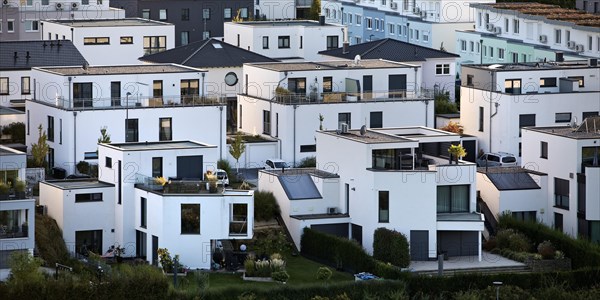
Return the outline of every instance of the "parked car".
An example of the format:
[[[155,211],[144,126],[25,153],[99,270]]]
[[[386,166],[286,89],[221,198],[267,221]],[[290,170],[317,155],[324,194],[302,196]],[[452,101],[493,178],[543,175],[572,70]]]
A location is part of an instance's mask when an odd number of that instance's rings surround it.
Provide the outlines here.
[[[517,161],[516,157],[512,154],[504,152],[499,152],[497,153],[485,153],[476,160],[477,165],[480,167],[485,167],[486,165],[489,167],[500,167],[513,166],[517,166]]]
[[[267,159],[265,163],[265,169],[269,170],[270,169],[275,169],[290,168],[290,167],[284,160],[278,159]]]
[[[217,181],[217,185],[228,186],[229,186],[229,181],[227,172],[221,169],[217,169],[216,171]]]

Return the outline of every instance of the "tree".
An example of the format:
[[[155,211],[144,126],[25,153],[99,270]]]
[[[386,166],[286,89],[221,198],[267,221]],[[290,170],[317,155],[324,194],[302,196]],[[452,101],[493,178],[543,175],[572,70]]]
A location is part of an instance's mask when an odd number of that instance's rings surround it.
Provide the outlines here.
[[[319,0],[313,0],[310,8],[309,15],[309,19],[318,21],[321,11],[321,1]]]
[[[101,136],[102,137],[98,138],[98,143],[108,144],[111,143],[110,134],[107,134],[107,128],[105,127],[100,128]]]
[[[49,148],[47,141],[47,136],[45,132],[42,128],[41,123],[38,127],[39,136],[38,138],[38,142],[31,145],[31,151],[33,156],[34,162],[34,167],[44,167],[47,154],[48,154]]]
[[[242,135],[239,131],[236,135],[235,139],[231,144],[229,147],[229,152],[232,156],[232,157],[236,159],[236,172],[240,173],[239,172],[239,159],[244,152],[245,152],[246,148],[245,142],[243,140]]]

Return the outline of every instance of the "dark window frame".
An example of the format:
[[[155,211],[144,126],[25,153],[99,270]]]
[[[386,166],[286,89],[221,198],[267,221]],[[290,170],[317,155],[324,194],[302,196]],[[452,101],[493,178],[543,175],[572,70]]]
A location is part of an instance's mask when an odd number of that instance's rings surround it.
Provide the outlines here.
[[[139,140],[139,120],[137,119],[131,119],[131,118],[125,120],[126,142],[138,142]],[[129,133],[130,128],[132,131],[130,135]]]
[[[112,158],[107,156],[105,158],[105,167],[110,168],[112,168]]]
[[[571,122],[572,117],[572,113],[570,112],[563,112],[559,113],[555,113],[555,123],[567,123]],[[568,116],[568,118],[565,117]]]
[[[140,227],[145,228],[147,228],[147,198],[143,197],[140,197]]]
[[[544,141],[541,141],[540,144],[540,158],[547,159],[548,159],[548,143]]]
[[[450,200],[448,211],[439,211],[439,203],[436,202],[436,213],[468,213],[470,210],[470,200],[471,194],[470,185],[441,185],[437,187],[436,193],[439,193],[441,188],[448,188],[449,202]],[[459,200],[454,199],[454,194],[452,190],[459,187],[464,188],[466,187],[466,199],[457,199]],[[454,205],[455,201],[466,201],[466,209],[462,210],[455,210],[456,205]],[[437,201],[441,201],[438,198]]]
[[[313,145],[300,145],[300,151],[301,153],[312,152],[316,152],[316,144],[311,144]]]
[[[557,87],[557,78],[555,77],[547,77],[545,78],[540,78],[539,88],[546,87]]]
[[[21,77],[21,94],[24,95],[30,95],[31,93],[31,77],[29,76],[25,76]]]
[[[131,36],[121,36],[120,39],[120,44],[131,44],[135,43],[133,41],[133,37]]]
[[[326,39],[326,49],[328,50],[337,49],[339,46],[339,36],[335,35],[331,36],[327,36]]]
[[[263,36],[262,39],[262,49],[269,49],[269,37],[267,36]]]
[[[54,141],[55,134],[54,118],[53,116],[47,116],[48,127],[47,130],[47,140],[50,142],[54,142]]]
[[[289,35],[287,36],[278,36],[278,49],[289,49],[290,47],[290,37]]]
[[[565,179],[555,177],[554,180],[554,207],[569,210],[570,206],[570,199],[569,195],[570,191],[570,181]]]
[[[103,200],[103,193],[83,193],[79,194],[75,194],[75,203],[79,203],[98,202],[102,202]]]
[[[163,118],[159,118],[159,141],[172,141],[173,137],[172,117],[164,117]],[[162,125],[164,121],[168,121],[168,127]]]
[[[84,37],[83,42],[84,45],[110,45],[110,37]]]
[[[378,223],[389,223],[390,221],[390,210],[389,191],[378,191]],[[387,211],[387,216],[383,215],[382,212],[384,212]]]
[[[190,12],[189,8],[182,8],[181,11],[181,21],[189,21],[190,17]]]
[[[163,157],[152,157],[152,177],[154,178],[163,176]]]
[[[383,128],[383,111],[372,111],[374,112],[370,112],[370,116],[369,120],[370,124],[369,128]],[[376,122],[373,121],[375,120]]]
[[[180,218],[181,220],[180,225],[181,235],[201,235],[201,204],[192,204],[182,203],[180,207]],[[195,223],[195,220],[187,220],[184,218],[194,218],[197,216],[198,218],[197,223]]]
[[[263,134],[271,135],[271,111],[267,110],[263,110]]]

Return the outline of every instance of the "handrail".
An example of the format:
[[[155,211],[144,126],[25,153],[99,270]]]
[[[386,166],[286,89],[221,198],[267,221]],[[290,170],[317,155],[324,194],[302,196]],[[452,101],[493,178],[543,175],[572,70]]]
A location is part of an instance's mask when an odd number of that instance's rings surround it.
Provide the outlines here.
[[[67,99],[60,97],[50,100],[32,99],[31,101],[53,105],[57,107],[69,110],[76,110],[80,111],[91,110],[104,110],[131,109],[155,107],[178,107],[226,105],[227,97],[223,95],[209,95],[205,96],[193,95],[167,95],[158,97],[142,97],[136,96],[108,98],[97,98]]]
[[[485,224],[487,228],[491,235],[495,235],[498,225],[498,223],[495,217],[488,206],[485,202],[480,196],[477,200],[481,213],[483,213],[485,220],[484,224]]]
[[[429,100],[433,99],[435,94],[433,90],[427,89],[421,89],[416,92],[413,90],[394,90],[376,91],[354,92],[317,92],[308,90],[300,93],[279,93],[272,95],[265,95],[239,94],[242,96],[250,97],[285,104],[310,104],[331,103],[380,101],[395,101],[418,100]]]

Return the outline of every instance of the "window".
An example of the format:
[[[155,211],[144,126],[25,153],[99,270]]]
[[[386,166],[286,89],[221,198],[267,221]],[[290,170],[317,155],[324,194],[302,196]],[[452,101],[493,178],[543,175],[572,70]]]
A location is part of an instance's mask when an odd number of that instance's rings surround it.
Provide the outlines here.
[[[142,9],[142,18],[145,19],[150,19],[150,9]]]
[[[504,32],[508,33],[509,31],[509,23],[510,23],[508,18],[504,18]]]
[[[211,31],[203,31],[203,35],[202,36],[203,40],[205,40],[209,39],[211,35],[210,32]]]
[[[515,63],[519,62],[518,61],[518,53],[514,52],[511,53],[512,58],[512,62]]]
[[[125,120],[126,138],[126,142],[138,142],[138,133],[139,135],[138,128],[138,119],[127,119]]]
[[[133,44],[133,37],[131,36],[124,36],[120,37],[120,44]]]
[[[487,56],[487,47],[485,46],[483,46],[483,56]]]
[[[306,78],[289,78],[288,81],[288,90],[294,93],[303,95],[306,94]]]
[[[460,42],[461,48],[460,48],[463,52],[467,50],[467,44],[465,40],[461,40]],[[411,37],[412,35],[412,29],[411,31]]]
[[[271,112],[267,110],[263,110],[263,134],[270,134],[271,132]]]
[[[248,18],[248,8],[240,8],[240,16],[243,20],[244,19]]]
[[[153,97],[156,98],[162,98],[163,94],[163,81],[161,80],[154,80],[153,83]]]
[[[521,136],[521,132],[520,129],[524,127],[527,127],[536,126],[536,115],[534,114],[522,114],[520,115],[519,116],[519,137]]]
[[[185,45],[189,44],[189,31],[182,31],[180,35],[180,41],[181,45]]]
[[[469,185],[454,185],[450,186],[437,186],[437,213],[456,213],[469,212]]]
[[[370,112],[370,128],[383,128],[383,123],[382,119],[383,113],[382,111],[377,111],[379,112]]]
[[[338,36],[327,36],[327,50],[335,49],[338,48],[339,38]]]
[[[31,90],[30,89],[30,81],[31,83],[30,77],[26,76],[25,77],[21,77],[21,94],[27,95],[30,94]]]
[[[82,0],[81,3],[83,5],[89,5],[89,0]],[[27,0],[28,2],[32,0]]]
[[[49,0],[42,0],[41,4],[45,6],[48,5],[49,5]]]
[[[591,112],[583,112],[582,115],[582,120],[584,120],[588,117],[599,116],[600,114],[598,111],[593,111]]]
[[[332,87],[333,81],[332,77],[323,77],[323,93],[333,92],[332,91]]]
[[[181,234],[200,234],[200,204],[181,204]]]
[[[372,18],[368,17],[366,18],[365,19],[367,29],[372,29],[373,27],[373,23]]]
[[[159,12],[159,20],[167,20],[167,9],[160,9]]]
[[[348,129],[352,128],[351,127],[351,113],[339,113],[338,116],[338,128],[341,128],[341,124],[344,123],[348,125]]]
[[[203,14],[203,19],[206,20],[210,20],[211,16],[211,9],[209,8],[205,8],[202,10]]]
[[[103,230],[90,230],[88,231],[75,231],[75,245],[77,253],[82,254],[89,254],[90,251],[96,253],[103,253],[104,249],[102,245],[102,234]]]
[[[84,83],[73,83],[73,107],[84,107],[86,106],[90,107],[93,105],[91,101],[92,97],[92,82],[88,82]]]
[[[489,24],[490,17],[489,13],[486,13],[485,16],[484,21],[485,19],[485,25],[486,27],[488,23]]]
[[[513,33],[515,34],[519,34],[519,20],[517,19],[513,19]]]
[[[26,113],[27,115],[27,127],[26,125],[27,131],[27,135],[30,135],[30,112],[28,109]]]
[[[361,26],[362,24],[362,16],[358,14],[356,14],[356,24],[357,26]]]
[[[308,152],[316,152],[316,144],[312,144],[314,145],[301,145],[300,147],[300,151],[301,153]]]
[[[592,36],[588,36],[588,50],[591,51],[592,51],[593,47],[593,40]]]
[[[243,109],[242,111],[242,106],[240,103],[239,110],[239,127],[241,130],[243,122],[242,122],[243,120],[242,119],[243,113],[242,115]]]
[[[498,58],[502,60],[504,60],[505,54],[505,49],[501,48],[498,48]]]
[[[264,49],[268,49],[269,47],[269,37],[267,36],[263,36],[262,39],[262,48]]]
[[[448,64],[437,64],[436,67],[436,75],[446,75],[450,74],[450,65]]]
[[[493,47],[489,47],[490,58],[491,56],[493,59],[494,55],[494,48]]]
[[[569,182],[570,181],[554,177],[554,187],[555,203],[555,207],[562,208],[568,210],[569,208]]]
[[[166,36],[145,36],[143,45],[144,49],[144,55],[147,55],[156,53],[167,50],[166,49]]]
[[[403,35],[402,34],[402,27],[399,23],[397,26],[398,37],[399,36]]]
[[[59,144],[62,144],[62,131],[63,133],[62,128],[63,130],[62,122],[63,124],[62,119],[59,119]]]
[[[484,131],[484,107],[479,107],[479,131],[482,132]]]
[[[184,21],[189,21],[189,8],[183,8],[181,11],[181,20]]]
[[[14,20],[8,20],[7,23],[7,32],[14,32]]]
[[[159,141],[171,141],[172,139],[172,118],[160,118],[159,121]]]
[[[180,95],[184,101],[184,103],[187,102],[194,101],[194,99],[199,97],[199,80],[197,79],[185,79],[180,81]]]
[[[39,22],[36,20],[26,20],[25,23],[25,31],[28,32],[35,32],[39,31]]]
[[[480,28],[482,24],[482,14],[480,11],[478,14],[477,24]],[[405,10],[407,9],[406,7]],[[405,2],[406,4],[406,1]]]
[[[548,157],[548,143],[543,141],[541,141],[540,144],[540,158],[547,159]]]
[[[350,13],[348,15],[348,24],[352,24],[353,20],[353,15],[354,14]]]
[[[231,19],[232,9],[230,8],[224,8],[224,18],[227,19]]]
[[[571,121],[571,113],[555,113],[555,122],[558,123],[567,123]]]
[[[469,75],[468,73],[467,78],[467,86],[474,86],[474,81],[473,83],[474,75]]]
[[[147,224],[147,199],[143,197],[140,197],[140,227],[145,228],[146,228]]]
[[[2,23],[3,25],[2,19],[0,19],[0,34],[2,31]]]
[[[563,215],[559,213],[554,213],[554,228],[562,232],[563,230]]]
[[[555,43],[557,44],[561,44],[561,36],[562,30],[560,29],[555,29]]]
[[[474,44],[476,44],[472,41],[470,41],[469,44],[469,50],[470,52],[474,52],[475,48]]]
[[[163,158],[161,157],[153,157],[152,160],[152,177],[162,177],[163,175]]]
[[[512,212],[512,217],[517,220],[527,222],[534,222],[537,220],[536,217],[536,211],[523,211],[521,212]]]
[[[572,41],[571,40],[571,35],[569,30],[565,30],[565,38],[566,42]]]
[[[290,36],[279,36],[278,39],[278,47],[279,49],[290,48]]]
[[[379,223],[388,223],[389,221],[389,191],[379,191],[378,194],[378,204],[379,202],[378,217]]]
[[[303,36],[298,37],[300,38],[299,42],[300,41],[299,49],[302,49],[303,47]]]
[[[584,76],[570,76],[567,78],[578,80],[579,84],[579,87],[584,87]]]
[[[112,158],[107,156],[105,158],[105,167],[110,168],[112,168]]]
[[[375,30],[377,31],[380,30],[380,20],[378,19],[373,20],[376,22],[374,22],[375,26]]]
[[[101,193],[86,193],[84,194],[76,194],[75,197],[75,203],[90,202],[98,202],[103,201],[103,194]]]
[[[110,38],[108,37],[84,37],[84,45],[106,45],[110,44]]]
[[[48,125],[47,140],[51,142],[54,142],[54,117],[52,116],[47,116]]]
[[[556,77],[552,77],[550,78],[540,78],[540,87],[555,87],[557,86],[557,82]]]
[[[505,93],[512,94],[521,94],[521,79],[509,79],[505,80]],[[494,48],[489,48],[492,49]]]
[[[396,27],[394,24],[388,23],[388,31],[390,35],[394,35],[395,31],[395,27]]]
[[[419,30],[415,30],[415,39],[418,41],[420,37],[419,36],[420,32]],[[465,42],[465,52],[466,50],[466,40]]]

